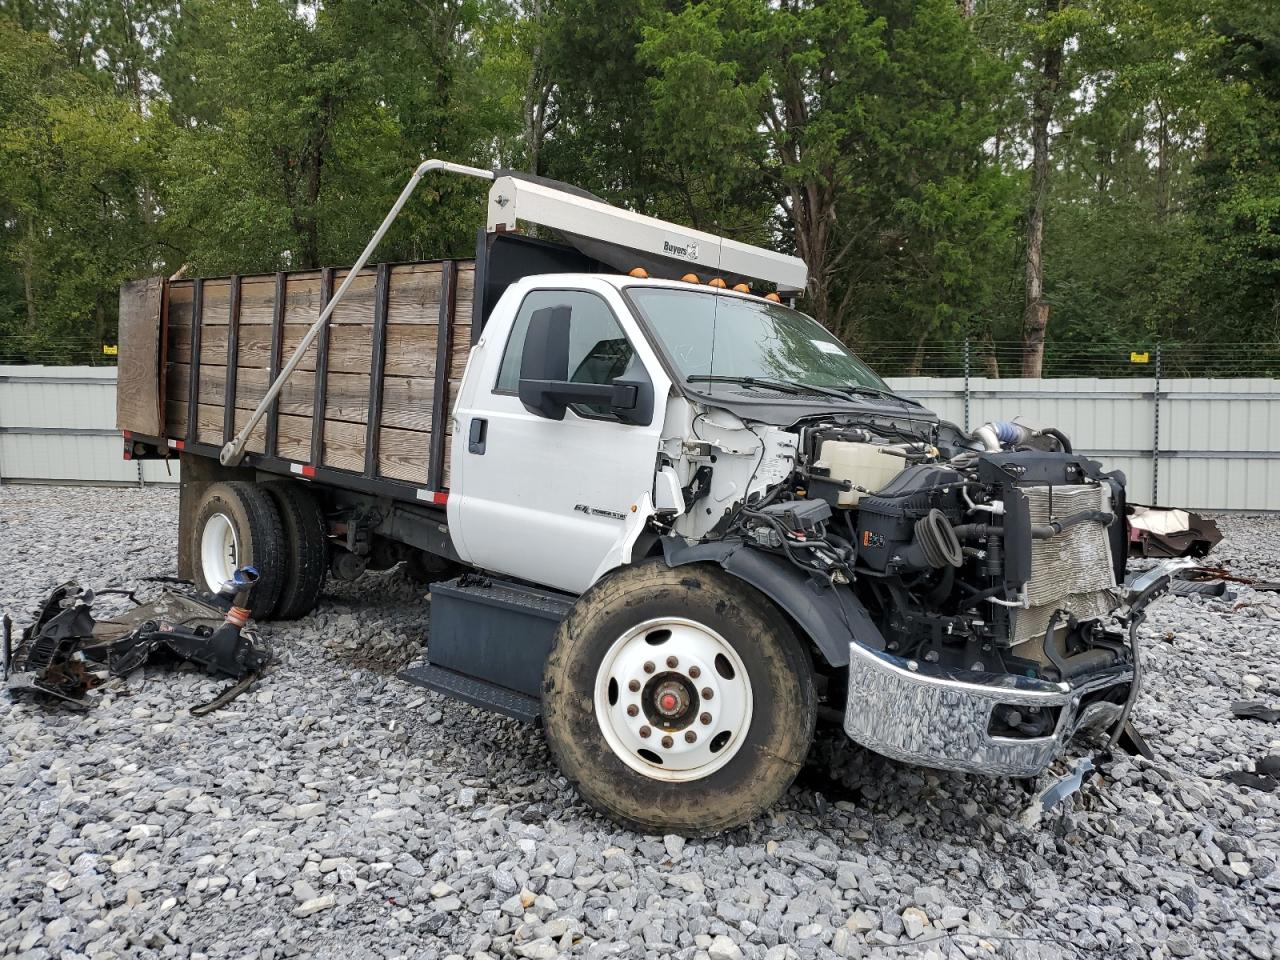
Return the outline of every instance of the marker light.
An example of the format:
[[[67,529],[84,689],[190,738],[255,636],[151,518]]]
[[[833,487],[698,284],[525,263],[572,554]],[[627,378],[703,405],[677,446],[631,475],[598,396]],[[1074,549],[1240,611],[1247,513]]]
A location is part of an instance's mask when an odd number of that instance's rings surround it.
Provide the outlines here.
[[[709,281],[709,286],[725,289],[727,286],[726,282],[721,278],[717,277]]]
[[[682,281],[696,284],[701,282],[699,277],[693,273],[688,273],[681,277]]]
[[[745,293],[750,293],[750,286],[745,283],[740,283],[735,285],[732,289],[736,292]]]
[[[638,266],[629,271],[629,277],[645,279],[649,277],[649,275],[643,267]]]
[[[777,303],[781,303],[781,297],[775,292],[771,292],[765,295],[765,299]]]

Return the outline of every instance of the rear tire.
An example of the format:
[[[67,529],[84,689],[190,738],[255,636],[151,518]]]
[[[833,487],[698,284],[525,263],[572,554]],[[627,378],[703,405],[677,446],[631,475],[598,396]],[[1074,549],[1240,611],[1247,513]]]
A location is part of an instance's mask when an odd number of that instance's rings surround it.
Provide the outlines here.
[[[294,481],[266,483],[263,487],[269,494],[280,514],[285,541],[284,581],[274,615],[274,619],[291,620],[305,616],[314,610],[323,586],[329,562],[327,533],[323,514],[314,496],[301,483]]]
[[[584,594],[558,629],[544,672],[542,706],[549,747],[560,769],[589,803],[633,829],[648,833],[713,834],[747,823],[774,804],[800,771],[812,741],[816,711],[811,662],[787,621],[763,595],[715,567],[696,564],[673,569],[654,559],[618,571]]]
[[[285,582],[286,546],[279,513],[271,497],[257,484],[241,481],[211,483],[198,501],[192,526],[191,555],[194,559],[194,580],[199,589],[215,593],[237,567],[251,565],[258,569],[259,579],[252,592],[250,606],[252,615],[259,620],[273,616]]]

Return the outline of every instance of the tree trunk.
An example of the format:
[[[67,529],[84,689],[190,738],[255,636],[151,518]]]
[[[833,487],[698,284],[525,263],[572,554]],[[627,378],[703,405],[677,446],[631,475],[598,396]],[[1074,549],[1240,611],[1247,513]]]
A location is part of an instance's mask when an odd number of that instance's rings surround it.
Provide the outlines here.
[[[34,334],[37,328],[37,311],[34,284],[35,256],[34,257],[35,239],[34,219],[27,217],[27,243],[24,253],[22,270],[24,294],[28,326],[27,333]]]
[[[1162,221],[1168,216],[1170,203],[1170,184],[1169,153],[1171,145],[1167,112],[1162,102],[1157,99],[1156,108],[1159,117],[1158,128],[1156,198],[1157,218]]]
[[[982,345],[983,362],[985,371],[985,376],[991,379],[999,379],[1000,375],[999,363],[991,330],[987,329],[983,334]]]
[[[1041,50],[1039,58],[1039,76],[1032,103],[1032,145],[1033,149],[1031,195],[1027,231],[1022,376],[1038,378],[1042,375],[1045,338],[1050,308],[1043,301],[1043,248],[1044,226],[1050,170],[1050,151],[1049,132],[1061,77],[1064,53],[1062,40],[1056,38]],[[1044,20],[1049,20],[1066,6],[1069,0],[1043,0]]]

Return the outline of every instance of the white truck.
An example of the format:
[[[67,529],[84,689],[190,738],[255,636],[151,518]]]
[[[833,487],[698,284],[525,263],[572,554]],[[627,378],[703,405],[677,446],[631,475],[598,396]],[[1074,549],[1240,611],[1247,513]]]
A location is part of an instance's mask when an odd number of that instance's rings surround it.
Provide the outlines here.
[[[742,824],[772,805],[803,765],[818,720],[840,724],[853,742],[902,761],[984,774],[1033,779],[1085,731],[1118,740],[1140,685],[1136,625],[1167,579],[1161,569],[1127,589],[1124,477],[1075,452],[1060,431],[998,421],[968,434],[893,391],[835,337],[791,305],[807,283],[802,261],[612,207],[568,185],[428,160],[420,167],[354,268],[210,279],[136,281],[121,291],[119,418],[127,457],[181,456],[179,573],[214,591],[245,563],[259,569],[253,612],[259,619],[300,617],[314,606],[324,580],[405,562],[432,586],[428,664],[406,672],[407,680],[543,727],[559,769],[594,806],[643,831],[707,834]],[[490,180],[488,214],[474,259],[364,266],[419,177],[436,170]]]

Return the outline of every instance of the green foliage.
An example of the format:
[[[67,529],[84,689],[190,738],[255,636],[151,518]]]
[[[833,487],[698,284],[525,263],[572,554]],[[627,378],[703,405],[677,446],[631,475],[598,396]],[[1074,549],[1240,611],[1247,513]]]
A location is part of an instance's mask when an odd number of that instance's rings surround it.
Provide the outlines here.
[[[159,250],[151,223],[155,211],[149,204],[149,186],[157,172],[157,124],[137,111],[128,99],[63,64],[52,43],[0,19],[0,250],[5,268],[0,276],[0,337],[7,359],[61,357],[66,343],[75,343],[74,359],[91,360],[105,338],[113,339],[116,290],[122,281],[155,270]]]
[[[202,275],[351,262],[419,160],[436,155],[482,166],[511,166],[574,183],[630,208],[804,256],[812,275],[805,307],[845,339],[896,364],[885,372],[914,371],[945,344],[1012,340],[1022,335],[1024,258],[1031,198],[1030,151],[1036,102],[1050,110],[1043,263],[1050,349],[1151,343],[1280,342],[1280,10],[1272,0],[689,0],[185,0],[0,0],[0,358],[86,360],[112,337],[119,282],[181,267]],[[483,217],[483,186],[453,177],[425,181],[376,256],[384,260],[467,254]],[[1041,57],[1059,44],[1062,78],[1047,90]]]

